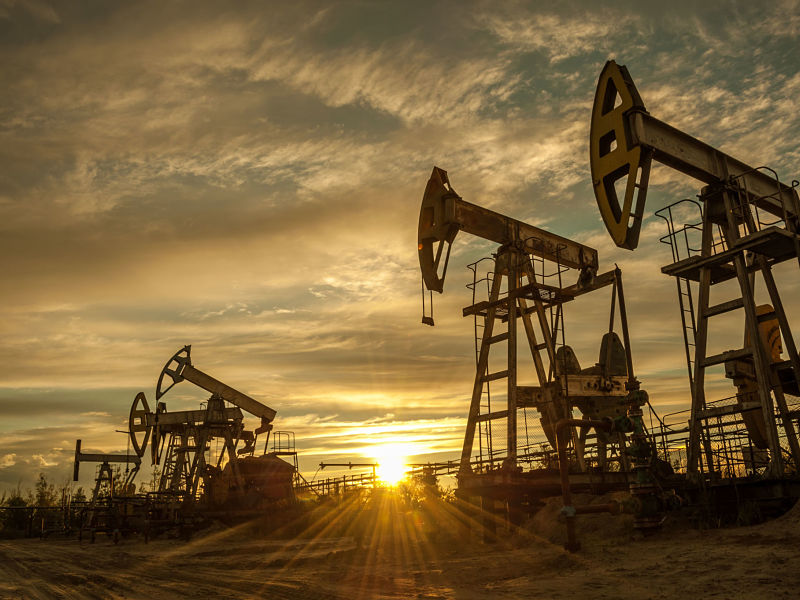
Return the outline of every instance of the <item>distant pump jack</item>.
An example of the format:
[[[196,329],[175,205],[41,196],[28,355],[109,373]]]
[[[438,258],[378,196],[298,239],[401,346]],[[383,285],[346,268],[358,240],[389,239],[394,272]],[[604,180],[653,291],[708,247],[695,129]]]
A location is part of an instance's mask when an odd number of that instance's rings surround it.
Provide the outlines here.
[[[185,346],[171,357],[162,370],[156,385],[156,399],[160,400],[176,384],[186,380],[211,393],[204,409],[168,412],[164,402],[158,402],[155,412],[151,411],[144,393],[137,394],[130,411],[129,427],[132,444],[138,455],[143,456],[149,441],[153,465],[163,464],[158,484],[158,492],[181,493],[185,502],[193,502],[202,490],[205,503],[214,505],[234,499],[233,490],[239,495],[244,494],[257,483],[267,498],[292,496],[292,474],[297,468],[279,459],[279,455],[297,456],[294,447],[267,452],[275,410],[210,376],[191,364],[191,346]],[[261,425],[253,431],[244,429],[243,410],[261,419]],[[213,439],[222,440],[223,448],[212,463],[207,462],[207,452]],[[262,433],[267,433],[263,457],[254,457],[257,438]],[[263,487],[274,478],[272,489]]]

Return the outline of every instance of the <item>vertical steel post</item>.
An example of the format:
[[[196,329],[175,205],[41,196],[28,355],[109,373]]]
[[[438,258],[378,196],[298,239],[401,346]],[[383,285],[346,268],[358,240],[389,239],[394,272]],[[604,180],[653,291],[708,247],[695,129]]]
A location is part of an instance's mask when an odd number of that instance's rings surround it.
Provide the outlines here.
[[[745,260],[744,250],[735,254],[733,259],[743,301],[745,316],[745,329],[749,338],[753,358],[758,389],[771,457],[769,468],[772,474],[778,476],[783,473],[783,462],[771,394],[769,365],[761,339],[753,289]],[[725,234],[728,248],[733,248],[739,237],[739,225],[734,208],[730,190],[722,188],[721,192],[724,204],[727,223]],[[746,207],[740,205],[739,210],[743,212]],[[744,222],[745,216],[740,213],[740,217]]]
[[[694,373],[691,390],[692,400],[690,416],[690,435],[687,464],[688,473],[696,473],[698,469],[702,425],[700,421],[700,413],[705,407],[704,381],[707,340],[707,319],[706,312],[709,305],[711,278],[711,270],[709,266],[700,268],[697,313],[697,320],[698,325],[695,340],[695,350]],[[709,199],[704,196],[703,223],[701,250],[701,257],[710,257],[713,236],[712,223],[708,217],[709,213]],[[709,461],[708,466],[710,472],[713,467]]]
[[[506,467],[514,469],[517,464],[517,404],[516,400],[517,388],[517,305],[516,291],[519,285],[519,264],[521,257],[519,252],[515,249],[507,252],[508,284],[508,341],[507,350],[508,364],[507,393],[507,450]]]

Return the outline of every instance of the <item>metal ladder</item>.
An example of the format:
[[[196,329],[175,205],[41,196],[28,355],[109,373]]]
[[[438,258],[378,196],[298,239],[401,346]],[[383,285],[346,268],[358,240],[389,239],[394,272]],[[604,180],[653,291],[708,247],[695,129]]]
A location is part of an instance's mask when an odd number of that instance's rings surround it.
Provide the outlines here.
[[[517,318],[523,321],[525,334],[530,347],[540,383],[544,385],[549,380],[540,356],[541,350],[547,350],[551,371],[555,353],[551,331],[551,323],[555,317],[551,313],[549,318],[542,299],[542,294],[552,293],[537,285],[534,267],[527,254],[512,248],[500,252],[495,258],[493,273],[485,279],[490,287],[487,301],[477,302],[463,311],[465,316],[472,314],[476,320],[475,330],[476,346],[476,373],[461,461],[462,470],[471,471],[471,455],[476,429],[491,433],[491,422],[500,419],[507,419],[506,461],[516,465],[517,443],[517,415],[516,404],[517,382]],[[489,402],[484,402],[483,398],[492,398],[487,391],[491,382],[506,379],[508,391],[508,403],[513,409],[491,411]],[[494,345],[503,342],[507,344],[507,364],[505,369],[491,372],[489,368],[489,352]],[[543,341],[538,343],[533,325],[532,312],[536,314]],[[473,283],[469,286],[475,291],[484,279],[478,279],[476,262]],[[507,323],[506,331],[495,333],[495,324],[498,319]],[[495,459],[496,450],[492,439],[489,454],[490,465]],[[508,283],[506,291],[502,292],[503,277]],[[480,456],[483,451],[482,440],[479,434]],[[528,299],[533,301],[533,307],[528,307]],[[523,284],[523,279],[527,279],[529,285]],[[481,410],[486,407],[490,407],[486,413]]]
[[[702,249],[693,247],[689,234],[702,232],[702,205],[697,201],[690,199],[682,199],[653,213],[666,222],[668,233],[658,240],[670,247],[673,264],[699,254]],[[675,276],[682,328],[689,383],[693,387],[694,373],[694,358],[696,351],[696,346],[695,342],[697,331],[693,293],[690,280],[685,277]],[[675,224],[676,214],[681,208],[696,208],[699,218],[698,222],[686,223],[678,229]]]
[[[494,274],[494,270],[487,271],[485,276],[479,277],[478,266],[485,261],[492,261],[492,257],[485,257],[467,266],[472,271],[473,281],[465,286],[472,291],[472,304],[475,305],[479,300],[479,289],[486,285],[485,297],[490,298]],[[490,470],[494,464],[493,434],[490,421],[486,420],[478,425],[478,439],[479,443],[478,464],[483,468],[484,462],[488,462]],[[475,362],[477,368],[479,364],[483,333],[485,326],[485,320],[477,313],[473,314]],[[487,381],[481,391],[480,410],[481,414],[491,413],[491,383]],[[489,371],[488,357],[486,363],[483,376],[487,375]],[[484,458],[484,447],[486,451],[486,458]]]
[[[734,178],[725,184],[704,190],[702,215],[701,246],[699,255],[682,259],[677,253],[677,237],[688,229],[675,230],[672,219],[672,205],[658,215],[668,222],[669,232],[667,238],[672,247],[675,263],[661,270],[678,278],[679,298],[683,304],[681,280],[685,280],[691,304],[690,279],[698,281],[698,296],[694,326],[694,360],[691,361],[687,326],[684,327],[692,393],[690,424],[689,471],[696,471],[699,464],[701,439],[709,470],[713,464],[711,444],[703,432],[702,422],[708,417],[704,389],[706,368],[738,360],[752,360],[758,389],[757,394],[765,422],[767,439],[770,450],[772,475],[783,473],[783,457],[772,397],[773,393],[795,464],[800,464],[800,449],[777,375],[761,339],[759,324],[766,320],[775,319],[779,322],[796,381],[800,372],[800,362],[771,271],[771,265],[789,257],[792,253],[786,250],[787,243],[792,244],[797,255],[797,233],[794,229],[763,228],[757,214],[756,203]],[[709,318],[743,308],[747,343],[742,348],[709,356],[707,350]],[[740,295],[715,305],[710,305],[710,287],[734,278],[738,279]],[[762,275],[773,310],[760,316],[756,311],[754,280],[757,273]],[[685,325],[687,311],[682,303],[681,310]],[[714,225],[721,234],[719,240],[715,240]]]

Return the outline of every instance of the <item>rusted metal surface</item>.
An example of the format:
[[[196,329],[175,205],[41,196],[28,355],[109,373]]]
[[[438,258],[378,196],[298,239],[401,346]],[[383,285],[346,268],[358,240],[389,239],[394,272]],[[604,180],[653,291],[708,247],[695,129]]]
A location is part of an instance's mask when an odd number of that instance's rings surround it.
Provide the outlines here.
[[[205,478],[205,494],[203,505],[214,509],[225,508],[231,511],[242,510],[258,510],[278,501],[287,501],[294,498],[293,483],[295,467],[274,455],[240,457],[236,462],[234,471],[234,462],[228,461],[223,468],[209,465]]]
[[[519,243],[525,253],[560,263],[568,267],[580,270],[588,281],[596,273],[598,266],[597,252],[592,248],[493,211],[462,200],[450,185],[447,172],[434,166],[423,197],[418,226],[418,249],[420,265],[425,284],[429,290],[442,292],[451,246],[459,230],[504,245]]]

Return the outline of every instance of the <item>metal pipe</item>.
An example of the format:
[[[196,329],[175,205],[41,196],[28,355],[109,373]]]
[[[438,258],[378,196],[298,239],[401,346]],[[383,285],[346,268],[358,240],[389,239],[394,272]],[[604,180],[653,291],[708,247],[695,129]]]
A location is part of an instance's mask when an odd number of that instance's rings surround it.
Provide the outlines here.
[[[608,375],[610,371],[610,367],[612,358],[612,350],[613,346],[611,342],[611,338],[614,331],[615,311],[615,302],[617,294],[617,274],[615,271],[615,279],[612,285],[610,314],[609,318],[608,339],[606,349],[604,375]],[[618,266],[616,271],[619,271]]]
[[[625,345],[628,380],[627,389],[630,391],[640,389],[634,373],[632,358],[632,353],[624,295],[621,270],[615,265],[614,275],[617,294],[619,298],[619,306],[620,316],[623,334],[624,347]]]
[[[600,512],[613,512],[608,508],[612,505],[597,505],[597,509],[592,506],[573,507],[572,504],[567,453],[567,444],[563,442],[562,432],[565,427],[574,426],[592,427],[599,430],[610,431],[613,427],[613,422],[609,420],[599,420],[566,418],[558,421],[555,426],[555,433],[558,454],[563,506],[562,511],[566,520],[567,540],[566,549],[571,552],[577,551],[580,547],[576,539],[574,519],[577,513]],[[599,509],[600,506],[605,507],[605,510]],[[619,513],[618,506],[614,503],[618,507],[614,510]]]
[[[619,514],[621,511],[621,506],[619,502],[613,501],[606,504],[601,504],[587,505],[575,507],[576,514],[608,513],[615,514]]]

